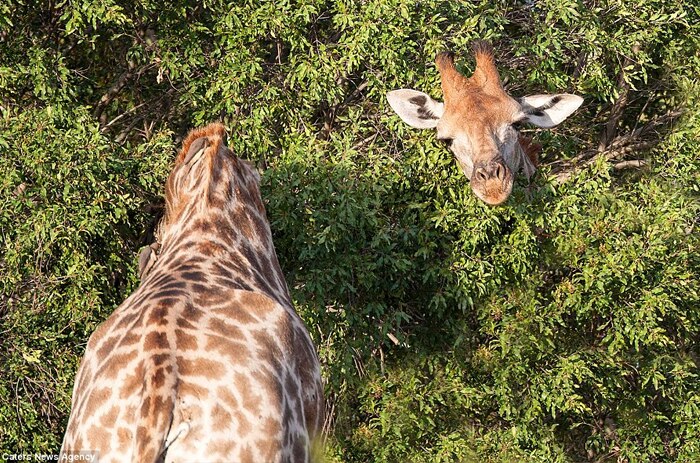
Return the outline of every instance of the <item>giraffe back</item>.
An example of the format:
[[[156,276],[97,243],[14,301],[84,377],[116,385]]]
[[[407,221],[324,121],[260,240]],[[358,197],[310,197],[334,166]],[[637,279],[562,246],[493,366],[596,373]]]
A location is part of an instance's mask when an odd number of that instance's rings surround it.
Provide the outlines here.
[[[315,461],[323,418],[323,398],[318,357],[306,327],[294,309],[277,259],[258,186],[259,176],[252,166],[236,158],[223,143],[223,127],[216,124],[192,132],[186,139],[166,185],[166,210],[156,257],[151,256],[148,268],[143,272],[141,285],[91,336],[75,382],[72,408],[61,454],[97,453],[100,462],[179,462],[183,461],[300,462]]]

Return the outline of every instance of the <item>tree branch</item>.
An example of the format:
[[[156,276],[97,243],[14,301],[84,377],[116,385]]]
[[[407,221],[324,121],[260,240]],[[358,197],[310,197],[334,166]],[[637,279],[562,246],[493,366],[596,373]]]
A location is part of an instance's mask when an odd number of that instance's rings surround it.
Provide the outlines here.
[[[126,85],[133,75],[132,67],[129,65],[129,69],[123,73],[101,98],[98,103],[93,114],[95,118],[99,120],[100,126],[104,127],[107,123],[106,115],[104,115],[104,111],[106,108]]]
[[[630,168],[641,168],[647,166],[648,163],[644,160],[630,160],[626,161],[622,161],[617,163],[613,165],[613,168],[617,170],[622,170]]]
[[[624,157],[632,153],[637,153],[654,147],[661,141],[658,135],[659,130],[672,124],[684,112],[680,110],[673,110],[651,120],[644,125],[625,134],[617,136],[609,142],[604,150],[596,149],[590,149],[569,160],[555,162],[550,164],[555,183],[562,183],[569,179],[573,174],[593,164],[602,158],[607,161],[620,160],[617,164],[624,168],[643,167],[647,162],[639,160],[624,163]],[[635,162],[640,163],[635,166]]]
[[[618,75],[618,87],[620,91],[620,95],[611,108],[610,115],[601,135],[599,144],[598,151],[605,151],[616,137],[618,124],[626,109],[629,98],[630,85],[627,81],[626,76],[626,69],[633,64],[632,58],[625,56]],[[632,48],[632,52],[636,54],[640,51],[640,44],[635,44]]]

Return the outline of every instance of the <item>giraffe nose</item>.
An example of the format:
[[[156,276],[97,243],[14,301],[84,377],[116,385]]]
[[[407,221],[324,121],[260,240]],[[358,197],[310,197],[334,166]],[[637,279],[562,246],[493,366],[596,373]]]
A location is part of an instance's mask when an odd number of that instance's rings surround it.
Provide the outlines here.
[[[507,169],[502,159],[495,159],[477,166],[475,170],[474,175],[477,179],[483,182],[494,179],[497,179],[501,181],[505,181],[507,176]]]

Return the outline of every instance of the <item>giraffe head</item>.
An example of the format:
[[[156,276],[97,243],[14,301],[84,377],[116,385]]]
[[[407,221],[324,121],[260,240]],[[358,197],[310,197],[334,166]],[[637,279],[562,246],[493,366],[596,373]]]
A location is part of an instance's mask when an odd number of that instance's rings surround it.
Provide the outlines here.
[[[179,218],[185,211],[194,207],[200,212],[205,213],[238,205],[252,205],[260,211],[264,211],[259,188],[260,175],[253,165],[236,157],[224,143],[225,129],[222,124],[214,123],[207,126],[190,132],[183,143],[183,146],[176,159],[174,167],[166,183],[166,210],[162,225],[163,232]]]
[[[423,129],[436,128],[438,139],[443,141],[454,154],[461,168],[470,180],[471,187],[476,196],[489,205],[497,205],[506,201],[512,190],[514,174],[522,168],[528,178],[534,173],[536,163],[534,157],[535,145],[518,134],[518,126],[523,123],[530,123],[539,127],[548,128],[556,126],[576,110],[583,100],[580,96],[568,94],[526,96],[516,99],[508,95],[503,88],[495,65],[491,46],[484,41],[474,43],[476,67],[472,77],[465,77],[455,67],[453,53],[440,53],[435,60],[440,73],[444,103],[436,101],[425,93],[408,89],[391,91],[387,95],[390,105],[403,121],[413,127]]]

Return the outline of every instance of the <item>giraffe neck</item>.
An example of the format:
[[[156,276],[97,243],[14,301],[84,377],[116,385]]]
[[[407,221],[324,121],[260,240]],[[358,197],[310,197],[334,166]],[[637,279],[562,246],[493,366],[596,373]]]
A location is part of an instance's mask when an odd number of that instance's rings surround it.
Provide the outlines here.
[[[229,201],[223,208],[213,209],[208,205],[202,207],[196,202],[184,209],[173,222],[164,227],[158,259],[144,281],[144,285],[150,276],[167,272],[179,272],[184,277],[190,276],[195,280],[206,277],[209,281],[195,281],[194,284],[215,284],[228,287],[263,292],[284,305],[292,306],[287,286],[276,256],[271,234],[262,202],[248,198],[238,201]],[[237,189],[235,194],[242,195],[247,193]],[[202,201],[211,202],[211,200],[202,198]]]
[[[537,160],[537,156],[540,146],[528,138],[521,135],[519,135],[518,139],[510,156],[504,156],[505,161],[514,173],[522,171],[528,180],[535,172],[538,164]]]

